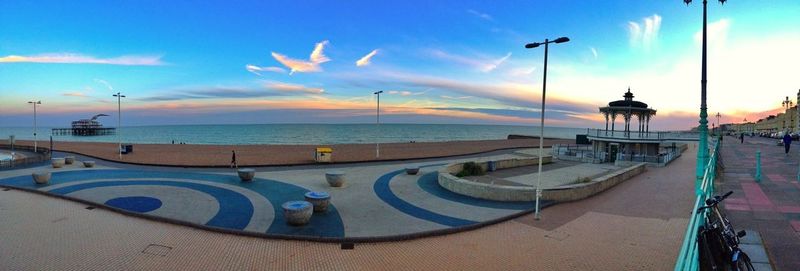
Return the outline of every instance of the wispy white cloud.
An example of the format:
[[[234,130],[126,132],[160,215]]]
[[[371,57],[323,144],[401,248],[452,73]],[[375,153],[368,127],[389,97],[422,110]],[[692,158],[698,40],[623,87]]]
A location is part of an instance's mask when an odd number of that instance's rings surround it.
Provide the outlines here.
[[[67,93],[62,93],[62,96],[77,97],[83,97],[81,98],[89,97],[88,95],[82,92],[65,92]]]
[[[320,42],[315,45],[315,47],[310,56],[310,59],[312,63],[316,63],[318,64],[330,61],[328,57],[323,54],[324,47],[329,44],[329,40],[325,40],[321,42]]]
[[[371,58],[375,56],[378,52],[380,50],[376,49],[375,49],[363,57],[356,61],[356,66],[360,67],[369,65],[370,63],[371,65]]]
[[[486,65],[482,70],[484,72],[490,72],[494,70],[500,65],[507,61],[510,57],[513,54],[510,52],[503,57],[499,59],[498,59],[491,63]]]
[[[707,29],[707,40],[709,45],[717,47],[724,46],[727,39],[727,35],[729,31],[731,24],[731,20],[726,18],[708,24]],[[697,44],[702,44],[702,29],[695,33],[694,39]]]
[[[390,90],[386,92],[389,94],[404,96],[413,96],[422,95],[426,93],[428,91],[416,92],[407,91],[395,90]]]
[[[468,9],[467,12],[479,18],[490,21],[493,21],[493,17],[488,14],[479,12],[472,9]]]
[[[482,72],[486,73],[491,72],[496,69],[502,64],[508,60],[512,54],[509,52],[504,56],[498,59],[493,59],[486,57],[470,57],[449,53],[445,51],[437,49],[433,49],[429,51],[430,55],[436,58],[444,60],[453,62],[458,64],[470,66]]]
[[[514,77],[525,76],[527,76],[533,73],[536,69],[536,67],[529,67],[531,68],[523,67],[517,67],[519,68],[515,68],[510,71],[509,74],[510,75]]]
[[[249,64],[248,63],[245,67],[247,71],[255,74],[260,76],[262,75],[258,72],[271,72],[282,73],[286,73],[286,70],[282,68],[278,67],[261,67]]]
[[[326,40],[316,44],[314,49],[309,57],[309,61],[290,58],[284,55],[274,52],[270,54],[279,62],[285,66],[290,69],[290,75],[296,72],[318,72],[322,70],[319,64],[330,61],[328,57],[323,54],[324,47],[330,43]]]
[[[640,46],[646,50],[650,50],[656,43],[658,38],[662,19],[657,13],[651,16],[643,18],[641,23],[630,21],[628,23],[628,28],[629,40],[632,47],[640,47]]]
[[[73,64],[100,64],[119,65],[142,66],[149,66],[164,65],[165,63],[161,61],[161,56],[136,56],[132,55],[109,58],[100,58],[92,56],[76,54],[55,53],[57,54],[45,54],[29,56],[25,56],[11,55],[3,57],[0,57],[0,63],[50,63]]]
[[[590,47],[590,50],[595,60],[596,59],[598,58],[598,52],[596,48],[592,47]]]
[[[324,89],[320,88],[307,87],[302,85],[292,84],[280,82],[267,82],[264,86],[266,89],[284,92],[295,92],[311,94],[322,94],[326,91]]]
[[[446,99],[456,100],[469,99],[474,97],[472,96],[455,96],[457,97],[445,95],[441,95],[440,97]]]
[[[107,88],[112,91],[114,91],[114,89],[112,85],[106,81],[101,79],[94,79],[94,81],[105,86]]]

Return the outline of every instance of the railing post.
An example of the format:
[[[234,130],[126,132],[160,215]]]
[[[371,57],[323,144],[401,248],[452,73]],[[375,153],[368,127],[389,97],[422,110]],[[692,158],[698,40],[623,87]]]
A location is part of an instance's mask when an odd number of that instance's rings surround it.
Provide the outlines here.
[[[756,152],[756,165],[755,182],[760,182],[761,180],[761,164],[760,160],[761,154],[760,150]]]

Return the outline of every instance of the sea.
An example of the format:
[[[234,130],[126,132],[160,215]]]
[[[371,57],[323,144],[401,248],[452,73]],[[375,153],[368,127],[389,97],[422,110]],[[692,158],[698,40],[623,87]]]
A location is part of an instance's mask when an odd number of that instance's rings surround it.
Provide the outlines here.
[[[178,144],[182,143],[189,144],[237,145],[254,144],[302,145],[337,144],[424,142],[505,139],[511,134],[538,136],[540,129],[536,126],[487,125],[441,124],[271,124],[245,124],[241,125],[174,125],[121,127],[115,135],[95,136],[76,136],[52,135],[54,141],[99,142],[116,142],[120,140],[125,143]],[[586,134],[586,128],[549,127],[545,126],[544,137],[571,139],[575,139],[576,134]],[[13,134],[16,139],[29,140],[34,139],[32,127],[0,127],[0,141],[5,141]],[[52,127],[37,127],[38,140],[49,141]]]

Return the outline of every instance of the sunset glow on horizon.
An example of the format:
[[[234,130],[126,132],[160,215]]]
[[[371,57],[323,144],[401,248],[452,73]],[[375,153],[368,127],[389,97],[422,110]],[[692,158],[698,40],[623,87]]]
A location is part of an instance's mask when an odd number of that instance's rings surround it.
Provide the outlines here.
[[[196,124],[206,118],[212,123],[367,123],[374,120],[376,90],[383,90],[381,120],[390,123],[441,123],[538,125],[542,83],[544,48],[524,49],[524,44],[567,35],[571,42],[550,46],[548,68],[546,125],[599,128],[605,123],[597,108],[621,97],[629,86],[635,97],[659,111],[650,124],[653,130],[688,129],[697,125],[700,93],[700,35],[703,9],[698,1],[687,6],[681,1],[611,1],[514,1],[358,2],[336,3],[328,1],[281,2],[222,2],[186,3],[153,1],[109,2],[103,1],[49,2],[2,1],[0,10],[11,11],[0,16],[0,117],[0,126],[31,126],[32,110],[26,101],[41,100],[39,124],[57,126],[74,119],[103,113],[115,116],[117,103],[111,95],[119,91],[127,96],[122,105],[126,125]],[[800,88],[796,67],[800,60],[800,22],[794,17],[800,13],[800,1],[782,0],[765,2],[749,1],[709,2],[709,58],[708,115],[722,114],[721,123],[751,121],[779,112],[784,98],[795,99]],[[227,120],[211,119],[210,115],[225,115]]]

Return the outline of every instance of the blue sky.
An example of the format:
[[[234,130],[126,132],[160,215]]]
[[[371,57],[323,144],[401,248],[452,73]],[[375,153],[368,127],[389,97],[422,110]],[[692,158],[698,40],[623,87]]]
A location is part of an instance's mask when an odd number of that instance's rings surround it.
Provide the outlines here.
[[[374,91],[385,90],[381,102],[385,122],[538,124],[544,48],[524,49],[525,43],[567,35],[572,41],[550,47],[547,124],[585,128],[603,126],[596,108],[619,98],[629,85],[639,101],[645,101],[660,112],[651,125],[665,130],[695,126],[699,97],[700,44],[696,36],[701,26],[701,1],[688,5],[677,1],[412,1],[381,2],[369,1],[249,1],[220,2],[166,1],[0,1],[0,83],[0,126],[28,126],[31,118],[29,100],[42,100],[40,120],[46,125],[60,126],[72,119],[103,113],[116,115],[116,105],[110,94],[120,91],[128,96],[123,103],[125,122],[130,125],[210,123],[355,123],[372,121],[375,106]],[[728,1],[725,5],[709,2],[709,110],[723,113],[723,122],[755,119],[776,111],[785,96],[795,97],[800,84],[795,77],[800,39],[800,1]]]

